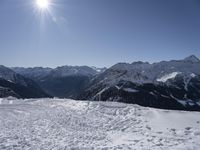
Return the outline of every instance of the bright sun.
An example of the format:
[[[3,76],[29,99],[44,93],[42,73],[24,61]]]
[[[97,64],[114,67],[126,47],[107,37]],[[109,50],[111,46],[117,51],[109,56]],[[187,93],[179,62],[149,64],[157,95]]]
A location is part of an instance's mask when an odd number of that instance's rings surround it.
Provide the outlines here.
[[[36,0],[37,6],[41,9],[47,9],[49,5],[49,1],[47,0]]]

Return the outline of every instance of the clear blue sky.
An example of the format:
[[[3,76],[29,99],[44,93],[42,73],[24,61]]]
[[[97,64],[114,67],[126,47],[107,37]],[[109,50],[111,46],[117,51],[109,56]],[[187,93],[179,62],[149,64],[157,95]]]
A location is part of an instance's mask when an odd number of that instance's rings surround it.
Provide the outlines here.
[[[118,62],[131,62],[140,60],[144,61],[155,62],[162,60],[177,59],[181,59],[193,53],[200,58],[200,0],[51,0],[51,6],[48,10],[40,12],[35,3],[36,0],[0,0],[0,64],[7,66],[47,66],[52,67],[64,65],[73,65],[106,66],[110,66]]]

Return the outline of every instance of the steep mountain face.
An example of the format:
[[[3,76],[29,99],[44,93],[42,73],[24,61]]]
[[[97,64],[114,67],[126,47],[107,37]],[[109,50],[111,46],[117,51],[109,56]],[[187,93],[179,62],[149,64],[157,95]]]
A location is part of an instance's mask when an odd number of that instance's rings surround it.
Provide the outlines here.
[[[36,81],[45,92],[55,97],[66,98],[76,98],[85,88],[88,84],[91,78],[96,75],[103,71],[103,69],[97,68],[96,69],[86,66],[61,66],[63,67],[58,67],[54,69],[46,68],[11,68],[14,70],[20,74],[21,74]]]
[[[5,97],[12,96],[20,98],[36,98],[51,97],[43,91],[35,82],[30,79],[23,77],[23,76],[16,73],[12,70],[3,66],[0,66],[0,97]]]
[[[90,83],[86,90],[79,96],[79,99],[86,99],[108,101],[117,101],[129,103],[139,104],[143,106],[149,106],[159,108],[170,109],[193,110],[200,110],[200,60],[196,57],[192,55],[182,60],[178,60],[166,61],[161,62],[152,64],[141,62],[135,62],[131,64],[123,63],[116,64],[99,75],[93,78]]]

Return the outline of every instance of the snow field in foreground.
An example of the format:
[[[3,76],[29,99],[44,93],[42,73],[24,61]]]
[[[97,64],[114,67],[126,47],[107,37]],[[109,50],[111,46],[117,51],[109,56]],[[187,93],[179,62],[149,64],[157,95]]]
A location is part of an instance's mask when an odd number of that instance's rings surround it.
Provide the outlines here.
[[[111,102],[101,102],[77,101],[66,99],[42,99],[18,100],[12,100],[0,99],[0,150],[40,150],[65,150],[72,149],[79,150],[124,149],[146,150],[150,149],[161,150],[198,150],[200,146],[200,112],[192,112],[176,111],[147,108],[135,105]]]

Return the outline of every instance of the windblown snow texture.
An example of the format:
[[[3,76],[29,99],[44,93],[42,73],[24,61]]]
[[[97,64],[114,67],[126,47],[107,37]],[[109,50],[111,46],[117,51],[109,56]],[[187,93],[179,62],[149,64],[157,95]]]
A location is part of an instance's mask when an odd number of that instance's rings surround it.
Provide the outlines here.
[[[100,150],[133,149],[141,150],[152,149],[159,150],[163,149],[168,150],[175,150],[179,149],[184,150],[199,150],[200,144],[200,112],[171,111],[147,108],[136,105],[111,102],[76,101],[67,99],[43,99],[15,100],[0,99],[0,149],[5,150],[12,150],[10,149],[23,150],[31,149],[38,150],[40,149],[47,150],[51,149],[56,150],[69,150],[73,149],[82,150]]]

